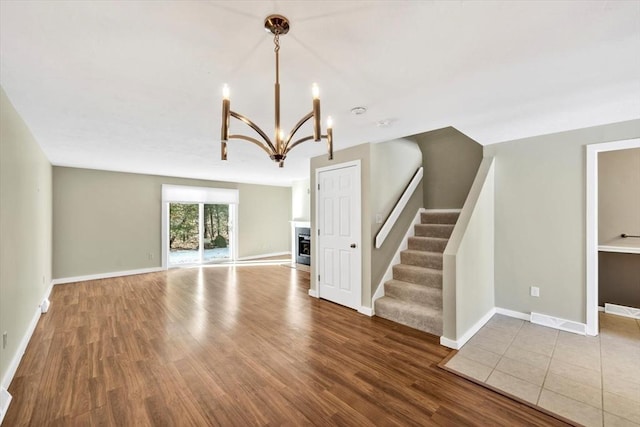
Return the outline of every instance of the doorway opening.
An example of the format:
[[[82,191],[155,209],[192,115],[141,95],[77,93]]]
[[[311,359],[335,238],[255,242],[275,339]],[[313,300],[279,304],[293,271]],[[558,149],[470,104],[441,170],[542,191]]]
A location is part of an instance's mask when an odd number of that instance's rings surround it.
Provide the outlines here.
[[[587,145],[586,168],[586,227],[586,262],[587,266],[586,279],[586,333],[593,336],[598,335],[599,328],[598,321],[598,258],[599,248],[598,233],[599,229],[598,206],[598,154],[602,152],[620,150],[640,147],[640,139],[632,139],[606,143]]]

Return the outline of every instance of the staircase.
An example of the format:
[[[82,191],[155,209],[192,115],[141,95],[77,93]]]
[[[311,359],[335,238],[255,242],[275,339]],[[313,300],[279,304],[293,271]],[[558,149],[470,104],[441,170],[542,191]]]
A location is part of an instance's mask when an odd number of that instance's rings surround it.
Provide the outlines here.
[[[415,236],[408,239],[408,249],[401,252],[401,263],[393,266],[393,279],[388,281],[384,285],[385,296],[374,301],[375,315],[402,324],[436,335],[442,335],[442,284],[443,252],[460,213],[452,213],[422,212],[421,217],[421,224],[415,225]]]

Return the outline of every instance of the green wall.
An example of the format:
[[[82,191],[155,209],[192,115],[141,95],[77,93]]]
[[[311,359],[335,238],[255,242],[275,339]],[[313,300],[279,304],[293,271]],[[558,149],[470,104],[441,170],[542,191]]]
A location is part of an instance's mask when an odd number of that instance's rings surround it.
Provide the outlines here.
[[[281,187],[209,181],[63,167],[53,167],[53,277],[57,279],[96,274],[161,267],[161,229],[162,184],[186,185],[238,189],[240,198],[238,210],[238,258],[290,251],[291,188]]]
[[[7,348],[0,348],[0,376],[3,387],[7,387],[9,368],[15,358],[20,356],[20,342],[30,329],[48,289],[51,279],[51,252],[52,242],[51,221],[52,203],[51,166],[29,129],[13,106],[2,88],[0,88],[0,309],[0,332],[7,332]]]

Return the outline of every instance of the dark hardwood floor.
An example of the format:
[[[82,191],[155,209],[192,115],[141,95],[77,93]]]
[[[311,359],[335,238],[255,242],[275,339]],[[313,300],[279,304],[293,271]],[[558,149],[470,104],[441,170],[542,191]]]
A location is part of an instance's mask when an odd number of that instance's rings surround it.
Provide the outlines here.
[[[309,273],[281,266],[220,266],[188,269],[54,286],[50,310],[41,318],[9,390],[14,397],[4,421],[4,426],[89,425],[135,426],[278,425],[510,425],[564,425],[559,421],[436,367],[450,351],[438,344],[438,338],[379,318],[370,318],[329,302],[308,297]]]

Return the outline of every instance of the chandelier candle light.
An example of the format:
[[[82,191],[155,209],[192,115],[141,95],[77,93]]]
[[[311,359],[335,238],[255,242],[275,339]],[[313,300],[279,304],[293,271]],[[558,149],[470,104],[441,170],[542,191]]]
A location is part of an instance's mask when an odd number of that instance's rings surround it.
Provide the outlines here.
[[[231,139],[239,139],[251,142],[263,149],[273,161],[278,163],[279,167],[283,167],[286,156],[293,148],[302,143],[310,140],[317,141],[327,139],[328,159],[333,160],[333,146],[332,123],[331,116],[327,120],[327,132],[324,136],[321,132],[321,121],[319,91],[318,86],[314,83],[312,87],[313,103],[313,109],[298,122],[286,137],[280,125],[280,94],[279,71],[279,52],[280,48],[279,37],[288,33],[290,27],[288,19],[280,15],[271,15],[266,18],[264,26],[266,31],[274,34],[275,54],[275,130],[274,135],[275,145],[270,139],[258,126],[246,117],[230,109],[229,87],[225,85],[223,89],[222,116],[221,141],[221,160],[227,160],[227,142]],[[238,119],[250,127],[258,133],[263,141],[241,134],[229,134],[230,117]],[[293,136],[309,119],[313,119],[313,135],[303,137],[292,142]]]

